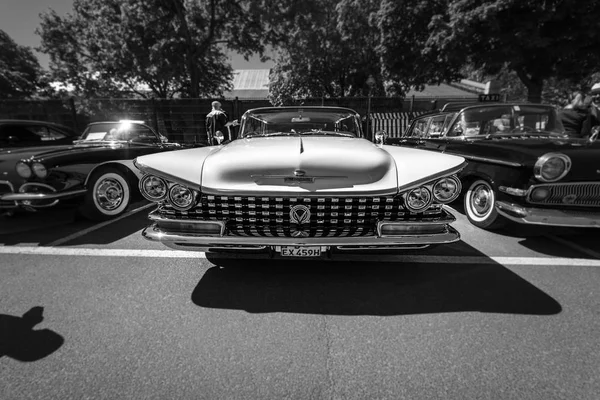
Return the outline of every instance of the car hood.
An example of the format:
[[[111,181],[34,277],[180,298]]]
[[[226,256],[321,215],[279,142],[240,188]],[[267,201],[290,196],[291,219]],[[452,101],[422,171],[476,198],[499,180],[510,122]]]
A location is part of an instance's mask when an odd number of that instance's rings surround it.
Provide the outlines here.
[[[397,182],[394,163],[389,154],[366,140],[353,138],[313,136],[315,137],[274,137],[245,139],[236,141],[207,157],[202,173],[202,185],[204,191],[221,193],[229,191],[242,193],[315,191],[326,192],[361,188],[362,191],[387,193],[396,189]]]
[[[279,137],[240,139],[223,146],[178,151],[176,155],[171,152],[137,157],[136,164],[140,169],[200,189],[205,193],[216,194],[261,195],[321,193],[330,195],[356,193],[363,195],[392,195],[413,183],[421,183],[463,165],[463,158],[420,150],[398,148],[391,146],[380,147],[364,139],[314,136],[310,137]]]

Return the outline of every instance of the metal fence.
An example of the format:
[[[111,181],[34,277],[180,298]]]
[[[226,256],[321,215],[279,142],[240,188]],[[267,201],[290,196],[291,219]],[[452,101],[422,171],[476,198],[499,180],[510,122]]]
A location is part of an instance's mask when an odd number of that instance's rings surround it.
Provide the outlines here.
[[[63,100],[0,100],[0,119],[34,119],[60,123],[81,131],[90,122],[125,119],[142,120],[172,140],[181,143],[206,142],[205,116],[210,111],[212,99],[77,99],[72,98]],[[440,107],[449,102],[477,102],[476,98],[471,97],[439,98],[411,98],[365,97],[363,98],[310,98],[297,100],[295,105],[325,105],[347,107],[355,110],[365,118],[370,108],[371,131],[381,126],[392,136],[399,136],[406,127],[410,118],[420,113]],[[219,99],[230,119],[239,119],[244,112],[253,108],[272,106],[267,99],[246,100],[236,99]],[[381,118],[385,113],[394,117]]]

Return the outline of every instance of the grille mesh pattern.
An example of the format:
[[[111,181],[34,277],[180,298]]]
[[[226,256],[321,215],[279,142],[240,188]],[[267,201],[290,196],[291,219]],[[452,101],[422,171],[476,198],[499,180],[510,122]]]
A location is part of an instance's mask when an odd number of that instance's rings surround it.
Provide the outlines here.
[[[592,207],[600,207],[600,182],[593,182],[589,183],[576,183],[539,185],[535,188],[544,188],[550,190],[550,195],[545,199],[541,201],[536,201],[530,197],[528,201],[533,204],[554,205],[570,205]]]
[[[239,236],[290,237],[341,237],[374,235],[377,221],[384,220],[388,221],[433,220],[442,216],[441,206],[435,206],[424,213],[418,214],[411,213],[405,208],[401,197],[342,197],[338,198],[296,197],[243,197],[202,195],[198,206],[188,211],[177,211],[165,205],[159,210],[162,217],[178,219],[226,220],[227,234]],[[310,220],[304,223],[293,221],[290,215],[290,210],[297,205],[307,206],[310,212]]]

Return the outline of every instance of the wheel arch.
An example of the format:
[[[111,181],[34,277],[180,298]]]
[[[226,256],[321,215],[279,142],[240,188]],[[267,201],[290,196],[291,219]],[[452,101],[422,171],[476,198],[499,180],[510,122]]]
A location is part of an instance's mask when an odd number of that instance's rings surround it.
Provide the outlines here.
[[[99,164],[94,167],[89,173],[84,183],[84,186],[87,187],[90,179],[96,172],[109,168],[113,168],[118,170],[123,173],[131,184],[133,188],[137,188],[137,183],[143,174],[135,167],[132,160],[118,160],[116,161],[110,161]]]

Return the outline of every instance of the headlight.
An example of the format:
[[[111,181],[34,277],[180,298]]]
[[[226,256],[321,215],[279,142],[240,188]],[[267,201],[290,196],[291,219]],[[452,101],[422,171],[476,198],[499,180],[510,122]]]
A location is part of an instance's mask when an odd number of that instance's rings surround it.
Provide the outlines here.
[[[29,165],[23,162],[18,162],[16,165],[16,171],[19,176],[26,179],[31,177],[32,175],[32,171]]]
[[[456,199],[459,195],[462,189],[461,183],[459,179],[453,176],[439,179],[433,186],[433,196],[436,201],[440,203],[448,203]]]
[[[175,184],[175,185],[171,187],[168,193],[169,202],[170,202],[172,206],[181,210],[187,210],[193,207],[195,204],[196,197],[195,192],[179,184]]]
[[[151,201],[157,202],[165,198],[167,194],[168,186],[165,180],[162,179],[153,175],[147,175],[140,180],[139,188],[142,195],[147,199]]]
[[[38,162],[34,162],[31,168],[34,174],[39,178],[44,178],[46,177],[48,173],[46,167],[42,164]]]
[[[423,211],[431,205],[432,201],[432,195],[430,191],[425,187],[420,187],[415,189],[414,189],[405,194],[404,198],[405,200],[405,204],[410,211],[414,212],[418,212]]]
[[[560,153],[548,153],[540,157],[539,157],[534,166],[534,176],[539,180],[543,182],[552,182],[557,181],[564,177],[569,171],[571,167],[571,161],[569,157]]]

